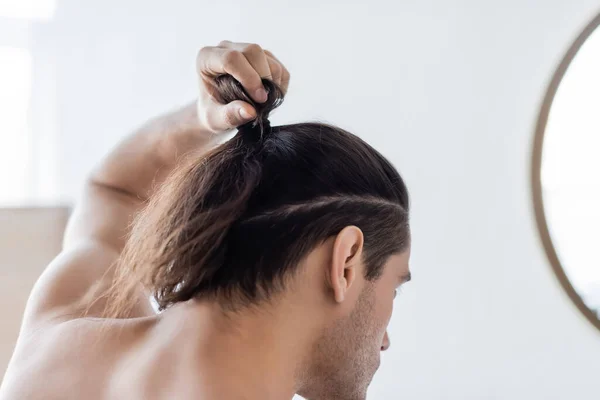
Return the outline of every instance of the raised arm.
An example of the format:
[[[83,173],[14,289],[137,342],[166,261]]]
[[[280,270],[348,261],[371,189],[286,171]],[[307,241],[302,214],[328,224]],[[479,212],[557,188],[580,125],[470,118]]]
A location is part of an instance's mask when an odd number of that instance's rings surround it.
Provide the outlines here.
[[[190,151],[209,147],[211,135],[200,127],[195,106],[191,105],[174,112],[151,120],[122,142],[100,162],[86,181],[82,198],[76,207],[66,230],[63,245],[65,251],[78,247],[87,242],[96,242],[118,254],[124,247],[132,217],[144,204],[152,194],[153,188],[157,187],[176,164],[178,156]]]
[[[209,149],[220,134],[254,119],[255,112],[250,104],[238,101],[223,105],[211,95],[214,79],[221,74],[231,74],[242,84],[255,101],[261,102],[267,99],[260,78],[272,79],[286,91],[289,80],[289,73],[272,54],[253,44],[222,42],[219,46],[202,48],[197,59],[200,91],[198,101],[176,111],[151,120],[117,146],[97,167],[86,182],[82,198],[75,208],[65,233],[63,251],[45,270],[32,291],[24,318],[23,330],[42,324],[59,322],[79,317],[85,310],[88,316],[100,316],[105,304],[97,296],[113,282],[112,268],[124,247],[132,218],[175,166],[182,155],[189,152]],[[140,289],[139,300],[134,310],[134,316],[144,316],[152,312],[146,296]]]

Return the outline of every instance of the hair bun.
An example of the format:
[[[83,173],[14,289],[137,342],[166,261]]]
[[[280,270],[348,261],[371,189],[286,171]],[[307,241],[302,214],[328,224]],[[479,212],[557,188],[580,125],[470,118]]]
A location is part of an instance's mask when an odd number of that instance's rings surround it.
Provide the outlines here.
[[[238,131],[243,135],[243,138],[248,140],[253,143],[261,142],[272,133],[270,122],[268,119],[256,119],[238,127]]]
[[[266,101],[262,103],[255,102],[248,94],[242,85],[234,78],[230,75],[220,75],[215,80],[216,95],[221,102],[225,104],[238,100],[246,102],[252,105],[256,111],[257,115],[256,119],[239,127],[238,130],[247,134],[249,138],[255,141],[260,141],[271,133],[271,128],[269,120],[270,113],[282,103],[284,98],[283,92],[273,81],[263,78],[262,82],[268,96]]]

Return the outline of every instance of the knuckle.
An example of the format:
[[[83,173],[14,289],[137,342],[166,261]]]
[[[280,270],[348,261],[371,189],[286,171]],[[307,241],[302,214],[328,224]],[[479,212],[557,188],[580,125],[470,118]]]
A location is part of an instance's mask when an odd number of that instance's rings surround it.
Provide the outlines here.
[[[262,48],[260,45],[253,43],[249,44],[247,44],[244,49],[244,53],[253,55],[258,54],[263,52]]]
[[[209,53],[211,49],[211,47],[207,46],[200,48],[197,53],[196,58],[197,63],[198,63],[205,58],[206,58],[208,52]]]
[[[281,84],[282,76],[281,70],[271,67],[271,79],[276,82],[274,83]]]
[[[280,76],[283,74],[283,70],[282,66],[277,63],[271,63],[270,65],[270,69],[273,75],[276,76]]]
[[[232,43],[232,42],[228,40],[224,40],[220,42],[219,42],[218,46],[223,47],[227,47],[231,45]]]
[[[239,63],[239,62],[243,56],[242,53],[236,50],[232,50],[225,52],[223,55],[223,64],[226,68],[230,68],[235,66],[235,65]]]

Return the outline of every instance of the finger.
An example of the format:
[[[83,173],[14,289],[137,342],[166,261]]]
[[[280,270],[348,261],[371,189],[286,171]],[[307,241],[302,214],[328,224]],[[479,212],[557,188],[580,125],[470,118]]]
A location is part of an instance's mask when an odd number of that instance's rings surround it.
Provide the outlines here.
[[[213,110],[208,112],[211,116],[210,125],[217,131],[221,131],[230,130],[245,124],[256,118],[256,112],[250,104],[242,101],[235,101],[225,105],[223,105],[216,103],[212,106]]]
[[[272,80],[272,72],[268,63],[267,56],[263,50],[259,45],[255,44],[249,44],[241,43],[236,45],[237,50],[242,52],[249,62],[261,77]]]
[[[279,85],[282,90],[284,94],[286,94],[289,86],[290,80],[290,74],[286,67],[284,65],[278,58],[273,55],[273,53],[268,50],[265,50],[265,54],[270,58],[271,58],[276,61],[281,68],[281,82]]]
[[[287,93],[290,82],[290,78],[291,78],[289,71],[283,66],[282,67],[282,74],[281,83],[280,87],[285,95]]]
[[[260,75],[252,66],[246,58],[244,54],[239,51],[232,49],[220,47],[205,47],[199,51],[197,59],[197,71],[202,77],[213,78],[218,75],[227,74],[231,75],[238,81],[239,81],[252,98],[257,101],[262,102],[266,100],[267,95],[262,83]]]
[[[277,86],[281,87],[282,79],[282,72],[283,68],[282,67],[277,61],[270,57],[267,57],[267,62],[268,62],[272,77],[271,79],[275,84],[276,82]]]
[[[241,101],[234,101],[224,106],[222,111],[223,115],[223,120],[224,124],[226,124],[228,128],[234,128],[243,125],[256,118],[256,112],[253,107],[249,104],[245,102]]]
[[[251,43],[235,43],[227,41],[223,41],[218,45],[222,47],[241,52],[246,58],[250,64],[260,76],[262,78],[273,80],[272,72],[271,70],[267,55],[260,45]],[[257,94],[257,96],[251,96],[256,100],[262,102],[267,101],[266,92],[264,97],[258,98],[264,95],[262,92]]]
[[[197,104],[198,112],[198,116],[203,126],[213,133],[221,133],[251,121],[256,118],[256,112],[252,105],[242,101],[234,101],[227,104],[223,104],[212,96],[206,91],[201,91]]]

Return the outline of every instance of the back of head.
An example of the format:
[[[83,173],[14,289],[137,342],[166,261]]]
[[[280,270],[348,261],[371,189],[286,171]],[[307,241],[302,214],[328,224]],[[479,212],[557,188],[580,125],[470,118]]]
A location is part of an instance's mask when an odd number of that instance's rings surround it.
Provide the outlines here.
[[[285,288],[286,278],[293,275],[302,259],[316,246],[348,226],[357,226],[364,233],[364,258],[367,279],[377,279],[388,255],[402,251],[408,240],[408,193],[400,175],[383,156],[355,135],[333,126],[316,123],[304,123],[271,127],[268,121],[269,113],[283,101],[281,92],[271,81],[263,80],[270,97],[265,104],[255,104],[231,76],[217,78],[217,88],[222,101],[245,100],[256,108],[258,117],[253,123],[242,127],[233,138],[207,154],[189,158],[165,183],[136,221],[121,262],[121,300],[128,291],[123,285],[124,280],[134,285],[141,282],[152,291],[161,309],[194,298],[219,300],[220,304],[232,307],[260,303]],[[112,316],[123,314],[123,301],[115,301]]]

